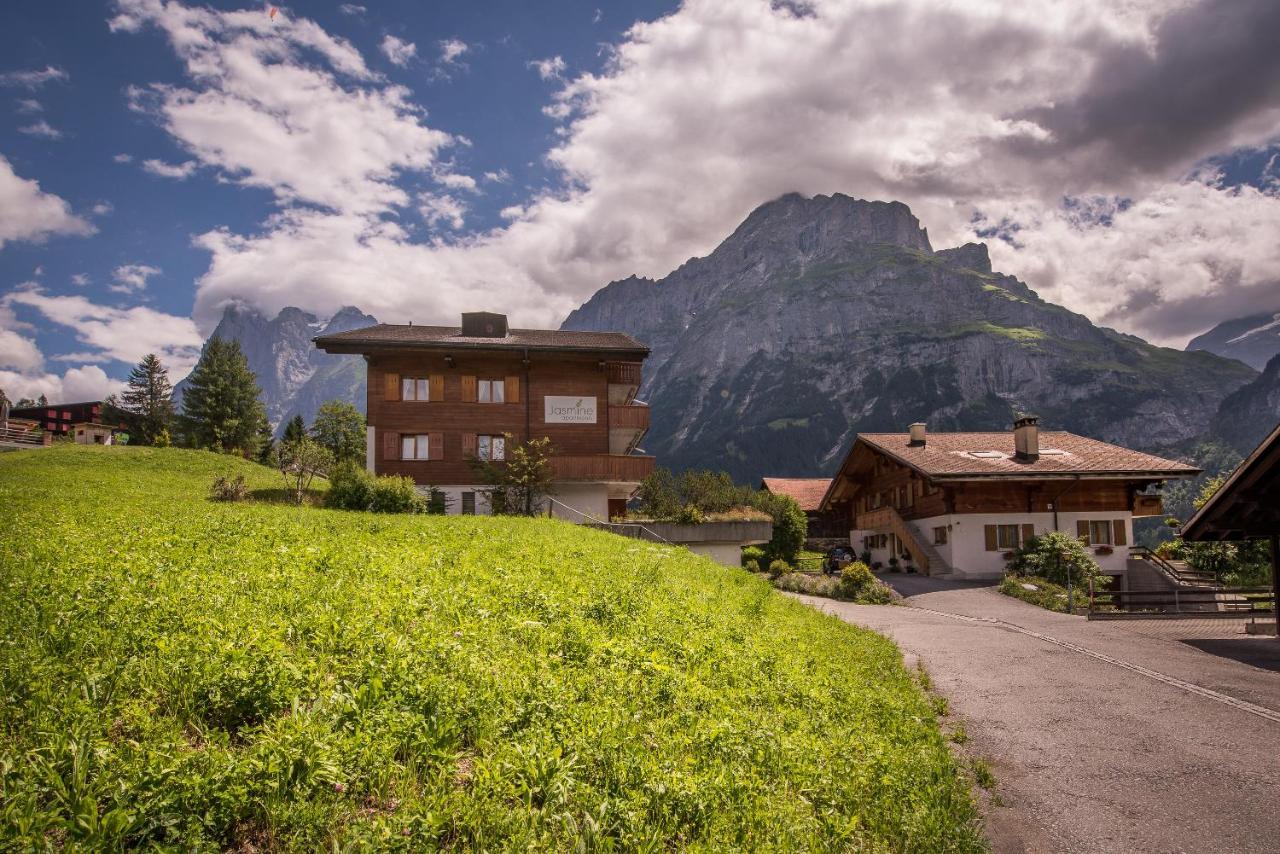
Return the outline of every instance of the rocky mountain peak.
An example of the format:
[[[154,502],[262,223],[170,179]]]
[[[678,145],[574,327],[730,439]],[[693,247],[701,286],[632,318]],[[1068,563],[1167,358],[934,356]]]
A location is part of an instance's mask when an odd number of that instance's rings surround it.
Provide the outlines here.
[[[756,208],[725,242],[724,247],[755,246],[773,251],[786,251],[804,257],[819,257],[845,250],[853,244],[890,244],[925,252],[933,252],[927,233],[905,203],[898,202],[870,201],[855,198],[839,193],[806,197],[798,193],[790,193]]]

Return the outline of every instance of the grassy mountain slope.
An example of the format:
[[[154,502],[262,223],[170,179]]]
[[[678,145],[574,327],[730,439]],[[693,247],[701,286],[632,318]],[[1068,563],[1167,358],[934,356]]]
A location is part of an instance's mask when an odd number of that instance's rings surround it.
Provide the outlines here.
[[[69,446],[0,456],[0,713],[1,837],[18,846],[170,844],[185,849],[633,849],[836,848],[875,851],[979,849],[971,801],[924,698],[889,641],[820,615],[742,573],[677,550],[637,543],[549,520],[387,517],[279,505],[211,503],[204,494],[216,474],[241,472],[257,490],[279,486],[267,469],[202,452]]]

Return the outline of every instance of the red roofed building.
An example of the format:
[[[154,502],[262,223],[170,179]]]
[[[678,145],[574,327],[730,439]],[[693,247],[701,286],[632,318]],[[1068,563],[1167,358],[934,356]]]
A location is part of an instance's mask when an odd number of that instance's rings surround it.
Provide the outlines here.
[[[1168,479],[1192,477],[1200,473],[1195,467],[1066,432],[1039,430],[1037,418],[1023,417],[1007,432],[927,434],[924,424],[913,424],[907,434],[859,434],[822,500],[821,511],[839,514],[850,528],[849,539],[855,550],[871,552],[872,561],[886,567],[892,557],[931,575],[953,575],[960,578],[992,578],[1002,576],[1006,559],[1032,536],[1060,530],[1084,539],[1105,574],[1124,577],[1133,540],[1133,518],[1161,515],[1164,507],[1156,490]]]
[[[839,538],[842,542],[847,535],[848,526],[844,515],[839,513],[823,512],[821,508],[822,500],[831,484],[831,478],[788,478],[766,477],[761,480],[760,488],[771,493],[788,496],[795,500],[808,517],[808,541]]]

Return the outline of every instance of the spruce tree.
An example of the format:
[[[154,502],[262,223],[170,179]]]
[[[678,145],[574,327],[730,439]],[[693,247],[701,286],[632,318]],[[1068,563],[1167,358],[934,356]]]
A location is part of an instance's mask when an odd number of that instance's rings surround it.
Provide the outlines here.
[[[304,420],[300,414],[296,415],[287,423],[282,435],[282,442],[286,444],[294,444],[307,437],[307,432]]]
[[[183,398],[183,425],[188,444],[198,447],[251,455],[258,449],[259,432],[266,419],[255,375],[250,369],[238,342],[214,337],[209,340],[199,362],[189,378]]]
[[[132,371],[118,405],[130,429],[132,442],[153,446],[163,439],[173,419],[172,389],[167,372],[156,355],[148,353]]]

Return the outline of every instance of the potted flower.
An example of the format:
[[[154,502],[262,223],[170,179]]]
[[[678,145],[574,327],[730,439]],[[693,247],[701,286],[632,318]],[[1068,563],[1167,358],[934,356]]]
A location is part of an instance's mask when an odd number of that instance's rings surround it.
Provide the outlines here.
[[[1111,555],[1113,551],[1112,547],[1108,545],[1100,545],[1095,548],[1095,554],[1100,555]]]
[[[889,566],[889,571],[894,572],[900,572],[899,560],[895,555],[889,558],[888,564]]]

